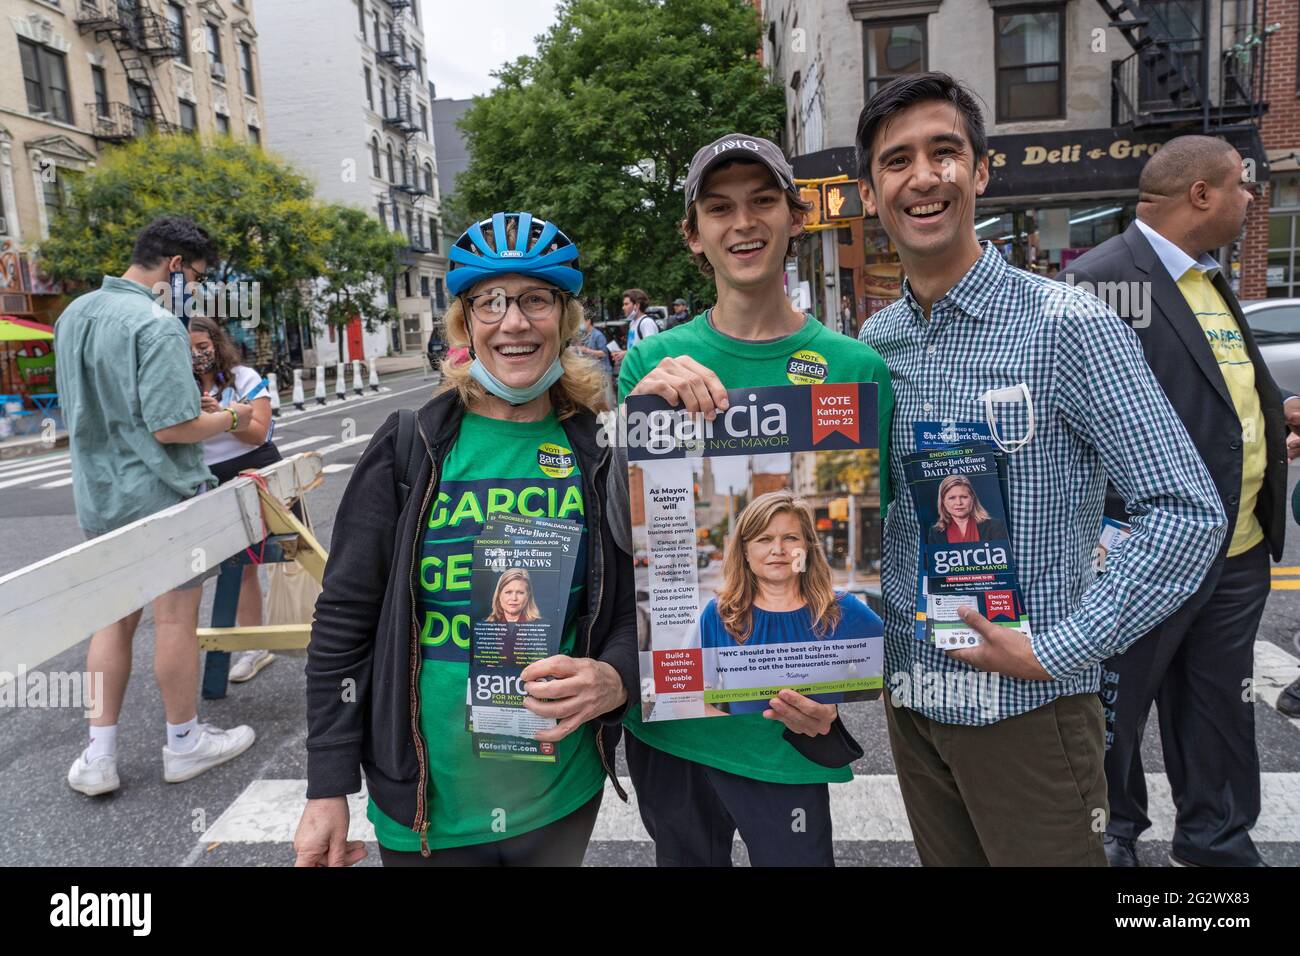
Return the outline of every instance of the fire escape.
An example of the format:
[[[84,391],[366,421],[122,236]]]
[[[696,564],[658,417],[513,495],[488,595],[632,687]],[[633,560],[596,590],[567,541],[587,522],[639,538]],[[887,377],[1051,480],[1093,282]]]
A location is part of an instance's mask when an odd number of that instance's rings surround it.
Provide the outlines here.
[[[1110,18],[1109,27],[1119,30],[1133,53],[1112,63],[1112,124],[1116,126],[1179,128],[1186,132],[1221,133],[1256,125],[1268,108],[1263,101],[1264,46],[1253,47],[1249,41],[1264,34],[1267,0],[1226,0],[1222,4],[1225,25],[1215,84],[1210,75],[1211,44],[1205,33],[1205,15],[1199,25],[1186,15],[1187,7],[1154,0],[1097,0]]]
[[[432,251],[432,236],[425,237],[426,203],[432,195],[422,177],[422,170],[416,145],[425,133],[414,116],[415,100],[413,77],[418,68],[413,58],[414,47],[408,46],[403,13],[411,4],[409,0],[386,0],[394,15],[392,27],[379,46],[378,57],[394,70],[396,78],[392,98],[384,107],[383,126],[403,139],[406,157],[396,182],[390,185],[389,191],[395,218],[401,220],[405,214],[404,226],[408,238],[411,255],[404,257],[404,264],[413,264],[415,255]]]
[[[128,82],[129,102],[94,102],[87,105],[87,114],[94,119],[94,135],[99,139],[110,142],[123,142],[153,129],[163,132],[176,130],[163,111],[155,80],[154,67],[159,61],[180,56],[182,38],[176,36],[170,24],[141,0],[78,0],[74,16],[80,33],[93,33],[96,43],[111,42],[118,55]]]

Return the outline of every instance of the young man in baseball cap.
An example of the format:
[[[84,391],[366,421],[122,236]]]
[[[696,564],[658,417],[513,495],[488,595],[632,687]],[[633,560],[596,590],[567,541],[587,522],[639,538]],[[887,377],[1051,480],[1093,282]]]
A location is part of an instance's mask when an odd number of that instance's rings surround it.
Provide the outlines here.
[[[784,291],[784,271],[809,208],[799,197],[790,165],[776,144],[755,135],[730,134],[698,150],[688,170],[683,236],[700,269],[716,281],[715,307],[638,345],[624,360],[619,380],[621,400],[630,394],[654,394],[711,418],[727,408],[726,389],[824,382],[877,382],[881,461],[886,460],[892,397],[886,364],[872,348],[840,334],[792,306]],[[658,865],[730,865],[732,840],[738,828],[754,865],[834,865],[828,783],[851,781],[850,762],[862,752],[839,720],[837,710],[785,688],[765,712],[712,719],[642,722],[639,707],[628,708],[627,758],[642,818],[655,843]],[[888,498],[882,474],[881,501]]]

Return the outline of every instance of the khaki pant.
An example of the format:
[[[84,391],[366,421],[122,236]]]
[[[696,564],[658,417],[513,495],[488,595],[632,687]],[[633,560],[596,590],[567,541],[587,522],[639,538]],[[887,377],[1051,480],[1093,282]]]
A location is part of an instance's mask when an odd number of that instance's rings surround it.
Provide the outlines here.
[[[923,866],[1107,866],[1102,839],[1109,812],[1104,768],[1104,723],[1100,701],[1095,693],[1061,697],[1035,710],[985,726],[961,726],[935,722],[906,707],[896,707],[886,693],[886,707],[891,746],[909,822]]]

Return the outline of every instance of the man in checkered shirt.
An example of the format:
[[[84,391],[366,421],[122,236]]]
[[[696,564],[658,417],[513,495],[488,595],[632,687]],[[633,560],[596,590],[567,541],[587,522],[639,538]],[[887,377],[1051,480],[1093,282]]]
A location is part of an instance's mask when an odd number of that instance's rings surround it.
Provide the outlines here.
[[[896,494],[885,524],[883,565],[888,719],[894,758],[918,853],[926,865],[1106,865],[1102,840],[1107,818],[1100,663],[1144,634],[1196,591],[1223,538],[1227,521],[1213,484],[1189,437],[1150,371],[1132,330],[1091,294],[1008,266],[993,243],[981,246],[974,227],[976,198],[989,182],[987,146],[980,109],[967,90],[943,73],[907,76],[882,89],[862,110],[857,136],[859,182],[869,215],[879,215],[908,276],[900,299],[866,321],[860,336],[886,359],[896,396],[889,465]],[[1009,452],[1009,512],[1013,549],[1032,636],[992,624],[969,607],[961,615],[983,638],[978,646],[945,652],[913,638],[920,536],[901,461],[915,449],[914,422],[988,423],[983,394],[1024,384],[1028,393],[992,405],[995,434]],[[1107,557],[1107,572],[1098,578],[1092,568],[1108,476],[1128,504],[1134,532]]]

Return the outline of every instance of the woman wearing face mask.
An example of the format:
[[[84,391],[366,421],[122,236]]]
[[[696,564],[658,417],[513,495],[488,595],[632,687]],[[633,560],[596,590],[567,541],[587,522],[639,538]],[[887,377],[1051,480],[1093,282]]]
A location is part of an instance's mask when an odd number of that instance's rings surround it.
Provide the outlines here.
[[[735,532],[727,544],[723,564],[723,579],[716,598],[709,602],[700,618],[702,648],[728,648],[869,637],[883,634],[881,618],[852,594],[834,591],[831,567],[816,540],[813,514],[807,502],[782,489],[758,496],[737,516]],[[733,714],[762,713],[770,719],[776,718],[768,700],[734,702],[718,710]],[[822,703],[839,703],[843,701],[825,694]]]
[[[282,459],[270,436],[272,425],[271,401],[262,378],[256,371],[241,364],[238,352],[226,332],[218,323],[207,317],[193,317],[189,324],[193,369],[201,394],[202,411],[211,412],[236,405],[251,406],[252,423],[246,430],[219,434],[203,442],[204,462],[222,484],[230,480],[244,470],[263,468]],[[236,619],[238,626],[256,626],[262,624],[262,594],[256,565],[246,565],[243,569]],[[232,656],[229,678],[232,682],[248,681],[274,659],[275,655],[265,649],[237,652]]]
[[[612,452],[598,437],[594,413],[604,410],[605,380],[599,366],[567,349],[581,321],[579,251],[558,228],[527,213],[499,213],[470,227],[451,248],[448,286],[455,298],[445,317],[450,344],[469,348],[471,363],[443,366],[444,389],[417,412],[414,444],[399,448],[400,418],[395,414],[376,433],[351,476],[339,509],[308,655],[308,802],[295,839],[298,865],[350,865],[366,855],[362,843],[348,843],[348,795],[359,791],[364,770],[369,792],[369,809],[384,865],[580,865],[608,777],[622,796],[613,762],[622,716],[638,685],[631,558],[617,546],[603,505]],[[555,746],[556,762],[479,758],[465,726],[471,626],[468,602],[474,543],[490,510],[575,521],[584,527],[558,654],[533,663],[521,675],[528,710],[559,722],[535,738]],[[400,491],[410,455],[420,462],[407,496]]]

